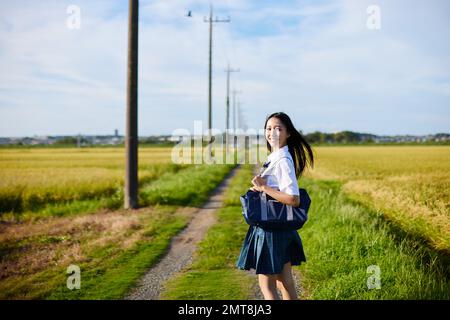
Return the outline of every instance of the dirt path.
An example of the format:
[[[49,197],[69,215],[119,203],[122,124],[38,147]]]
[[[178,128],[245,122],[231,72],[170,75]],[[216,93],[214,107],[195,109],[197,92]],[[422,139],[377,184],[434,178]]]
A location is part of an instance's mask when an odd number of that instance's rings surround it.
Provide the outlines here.
[[[192,219],[186,228],[172,240],[168,251],[157,264],[150,268],[147,272],[141,279],[135,288],[131,290],[125,298],[127,300],[158,300],[164,283],[173,275],[192,263],[192,258],[198,242],[202,240],[208,228],[216,222],[215,213],[222,205],[225,190],[236,173],[239,167],[235,167],[215,190],[205,205],[195,212]]]

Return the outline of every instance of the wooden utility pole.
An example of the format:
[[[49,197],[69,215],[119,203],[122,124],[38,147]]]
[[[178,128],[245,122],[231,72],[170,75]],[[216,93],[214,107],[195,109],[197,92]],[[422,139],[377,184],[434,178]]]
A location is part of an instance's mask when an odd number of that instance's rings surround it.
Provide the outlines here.
[[[227,153],[229,149],[228,146],[228,131],[230,127],[229,125],[230,109],[230,96],[229,98],[230,92],[230,73],[233,72],[238,72],[241,70],[237,69],[231,69],[229,63],[228,64],[227,69],[225,70],[227,73],[227,85],[226,90],[227,94],[226,99],[226,128],[225,133],[226,149]]]
[[[236,109],[236,94],[239,94],[243,92],[240,90],[232,90],[233,98],[233,129],[235,133],[236,131],[237,114]]]
[[[139,5],[138,0],[129,0],[129,13],[128,36],[128,56],[127,79],[127,101],[126,124],[126,135],[125,139],[126,159],[125,193],[124,200],[124,205],[125,209],[134,209],[138,207],[138,175],[137,171],[138,165],[138,107],[137,103],[138,93],[138,7]]]
[[[210,9],[210,14],[209,19],[204,18],[204,22],[209,22],[209,70],[208,74],[209,76],[208,99],[208,154],[210,158],[212,156],[211,147],[211,140],[212,118],[212,43],[213,27],[213,23],[224,22],[230,22],[230,18],[223,20],[217,18],[213,19],[213,9],[211,4]]]
[[[236,94],[242,93],[242,91],[240,90],[232,90],[233,98],[233,147],[235,151],[237,147],[237,145],[236,120],[237,116],[236,109]]]
[[[238,100],[237,105],[237,110],[238,120],[237,125],[238,129],[246,130],[247,129],[243,119],[243,114],[242,109],[241,107],[243,103]]]
[[[226,106],[226,129],[228,129],[230,128],[229,123],[230,105],[230,73],[233,72],[238,72],[240,71],[239,67],[238,69],[234,69],[230,68],[229,63],[226,70],[225,70],[227,73],[227,87]]]

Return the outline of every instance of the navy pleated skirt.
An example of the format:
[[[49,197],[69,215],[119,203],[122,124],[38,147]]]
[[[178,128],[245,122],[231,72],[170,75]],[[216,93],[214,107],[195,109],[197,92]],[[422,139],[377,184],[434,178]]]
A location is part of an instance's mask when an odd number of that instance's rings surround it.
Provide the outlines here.
[[[300,236],[296,230],[285,231],[283,230],[272,231],[266,230],[256,226],[250,226],[244,241],[236,266],[240,269],[246,270],[255,269],[256,274],[281,274],[284,264],[291,262],[292,265],[299,265],[306,260]]]

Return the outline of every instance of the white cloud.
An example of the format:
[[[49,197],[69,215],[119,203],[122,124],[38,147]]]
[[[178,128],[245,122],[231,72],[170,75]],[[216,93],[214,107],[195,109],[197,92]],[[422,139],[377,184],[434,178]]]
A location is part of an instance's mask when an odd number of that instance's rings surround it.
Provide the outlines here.
[[[267,114],[282,109],[296,119],[304,131],[348,129],[381,134],[388,131],[402,133],[417,133],[449,130],[448,125],[436,118],[450,120],[449,101],[449,46],[439,43],[437,39],[414,36],[435,32],[448,33],[449,23],[437,9],[448,6],[445,2],[433,2],[426,6],[411,6],[405,1],[396,3],[381,1],[382,27],[380,31],[370,31],[366,27],[368,1],[299,2],[290,6],[282,6],[275,1],[262,7],[259,2],[230,0],[216,2],[217,17],[231,16],[232,22],[214,25],[213,124],[223,130],[225,121],[225,68],[228,60],[242,72],[232,74],[232,85],[243,92],[239,96],[248,125],[254,128],[261,127]],[[65,25],[67,4],[56,1],[38,4],[34,2],[2,3],[0,9],[0,113],[0,136],[35,134],[62,134],[88,130],[95,132],[111,132],[118,127],[123,133],[124,123],[126,76],[127,9],[123,2],[95,1],[80,1],[82,20],[81,30],[69,30]],[[207,1],[178,1],[141,1],[140,13],[139,56],[139,112],[140,134],[170,133],[177,128],[191,128],[194,120],[206,120],[207,96],[208,25],[202,21],[209,9]],[[382,117],[387,114],[408,119],[404,124],[387,127]],[[435,114],[419,122],[411,111],[421,114],[421,107]],[[184,17],[188,10],[192,10],[193,18]],[[16,128],[11,123],[20,121],[22,125]],[[27,110],[34,115],[26,120]],[[86,112],[91,116],[79,116]]]

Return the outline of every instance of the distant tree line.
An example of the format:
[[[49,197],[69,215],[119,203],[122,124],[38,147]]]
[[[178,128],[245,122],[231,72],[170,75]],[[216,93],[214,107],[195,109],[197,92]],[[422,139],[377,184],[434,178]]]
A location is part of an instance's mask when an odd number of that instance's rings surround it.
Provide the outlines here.
[[[405,143],[446,144],[446,145],[450,144],[450,134],[446,133],[431,134],[422,136],[410,135],[380,136],[372,134],[354,132],[350,131],[344,131],[333,133],[326,133],[318,131],[308,134],[304,134],[300,131],[309,143],[318,144],[351,144],[390,143]]]
[[[371,134],[348,131],[344,131],[333,133],[328,133],[317,131],[311,133],[305,134],[301,130],[299,131],[309,143],[318,145],[339,144],[419,144],[442,145],[450,145],[450,133],[441,133],[418,136],[416,135],[408,135],[382,136]],[[60,147],[69,146],[78,146],[82,147],[93,146],[124,146],[124,136],[85,136],[79,135],[77,136],[51,136],[39,139],[27,137],[18,139],[16,138],[0,138],[0,147],[17,146],[29,147],[42,145]],[[154,136],[143,136],[139,137],[139,145],[148,145],[169,146],[177,144],[182,137],[173,137],[169,135]],[[202,143],[207,144],[206,139]],[[225,141],[225,137],[221,138]]]
[[[377,137],[376,135],[359,133],[350,131],[343,131],[335,133],[326,133],[318,131],[312,132],[314,133],[304,134],[300,131],[308,142],[311,143],[321,144],[324,143],[352,143],[367,142],[369,143],[374,142]]]

